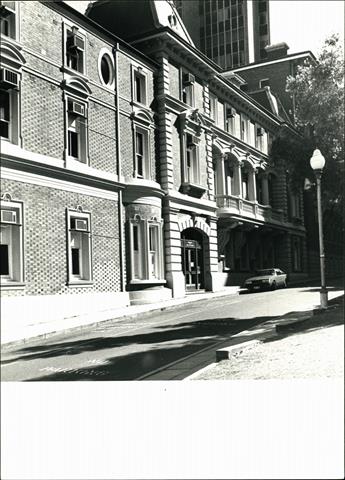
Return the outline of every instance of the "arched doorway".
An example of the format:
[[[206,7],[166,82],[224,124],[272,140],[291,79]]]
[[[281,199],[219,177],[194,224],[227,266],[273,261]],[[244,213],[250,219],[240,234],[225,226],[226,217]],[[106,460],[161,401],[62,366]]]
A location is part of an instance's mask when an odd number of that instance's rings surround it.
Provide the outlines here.
[[[193,228],[189,228],[184,230],[181,234],[182,258],[182,270],[185,277],[185,281],[186,291],[193,291],[203,289],[205,288],[205,273],[204,250],[204,241],[203,234],[198,230]]]

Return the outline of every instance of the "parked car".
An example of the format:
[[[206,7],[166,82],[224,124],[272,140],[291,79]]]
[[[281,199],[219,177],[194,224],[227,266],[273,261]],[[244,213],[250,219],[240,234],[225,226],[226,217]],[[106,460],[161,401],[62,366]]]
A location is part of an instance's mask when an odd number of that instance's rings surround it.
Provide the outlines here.
[[[249,278],[245,280],[244,287],[251,291],[258,290],[269,289],[274,290],[279,287],[285,288],[287,285],[287,274],[281,270],[277,268],[271,268],[267,269],[257,270],[255,276]]]

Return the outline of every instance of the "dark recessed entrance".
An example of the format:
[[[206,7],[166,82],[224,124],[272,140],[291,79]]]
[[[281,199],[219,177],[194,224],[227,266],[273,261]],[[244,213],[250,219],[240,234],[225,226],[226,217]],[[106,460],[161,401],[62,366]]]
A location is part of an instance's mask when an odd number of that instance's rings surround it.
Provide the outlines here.
[[[204,289],[204,262],[203,239],[202,234],[198,231],[194,229],[187,229],[182,232],[181,238],[182,246],[182,268],[185,276],[186,288],[187,291],[192,291]]]

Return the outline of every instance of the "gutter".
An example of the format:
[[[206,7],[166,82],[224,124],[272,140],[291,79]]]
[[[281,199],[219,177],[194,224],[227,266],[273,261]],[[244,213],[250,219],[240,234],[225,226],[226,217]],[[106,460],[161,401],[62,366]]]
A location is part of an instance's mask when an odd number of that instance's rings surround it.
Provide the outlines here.
[[[120,119],[119,96],[119,73],[118,62],[119,42],[116,43],[112,50],[114,60],[115,72],[115,104],[116,112],[115,116],[116,146],[117,170],[118,180],[121,181],[122,177],[121,151],[120,132]],[[125,292],[125,277],[124,266],[125,264],[123,243],[124,237],[123,214],[123,201],[122,190],[120,190],[118,194],[118,210],[119,232],[119,247],[120,253],[119,257],[120,263],[120,286],[121,292]]]

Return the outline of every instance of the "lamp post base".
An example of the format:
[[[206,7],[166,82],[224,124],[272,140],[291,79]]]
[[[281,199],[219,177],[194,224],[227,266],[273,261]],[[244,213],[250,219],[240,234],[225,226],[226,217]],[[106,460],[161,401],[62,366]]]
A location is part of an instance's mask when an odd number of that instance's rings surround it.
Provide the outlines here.
[[[326,288],[321,288],[320,293],[320,307],[324,309],[328,308],[328,293]]]

